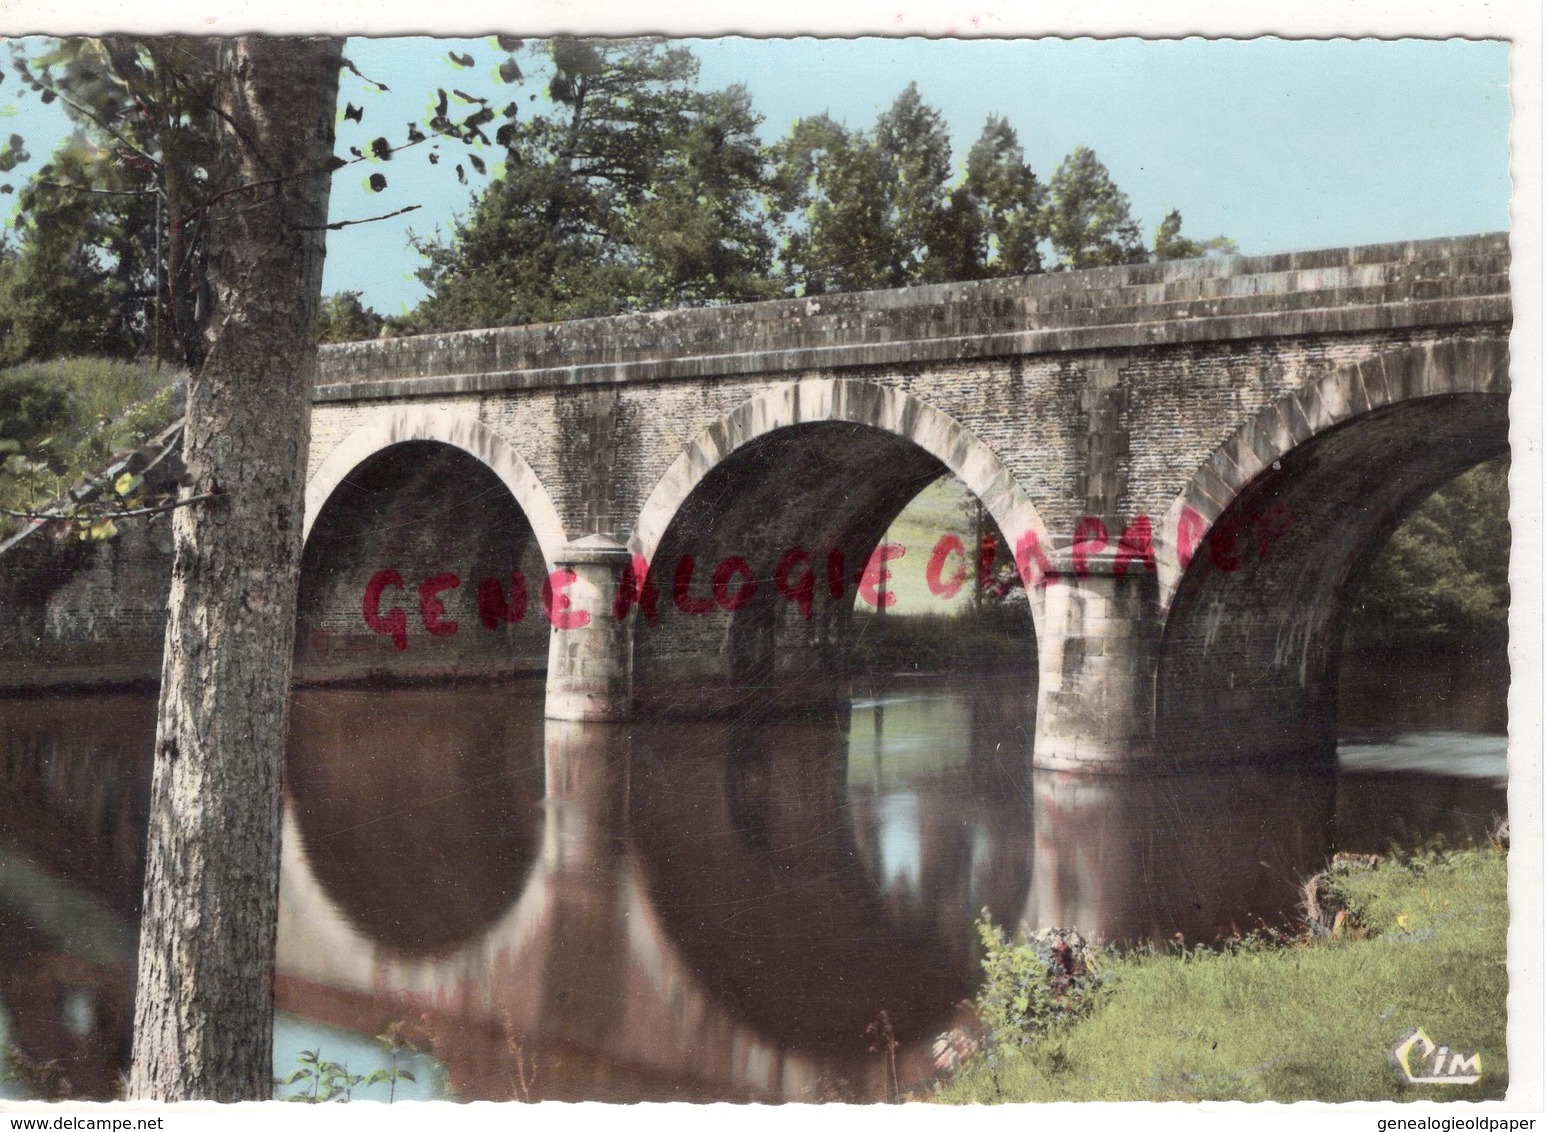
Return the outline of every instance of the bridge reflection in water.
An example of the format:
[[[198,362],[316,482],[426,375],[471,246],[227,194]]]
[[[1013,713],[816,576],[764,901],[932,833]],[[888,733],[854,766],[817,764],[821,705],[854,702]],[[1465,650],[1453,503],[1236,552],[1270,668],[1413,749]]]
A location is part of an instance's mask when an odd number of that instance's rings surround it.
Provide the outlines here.
[[[1397,824],[1413,835],[1480,836],[1504,800],[1498,779],[1248,770],[1096,777],[1029,769],[1027,699],[1011,680],[974,679],[858,688],[847,706],[796,715],[755,710],[707,721],[544,722],[539,682],[382,690],[314,689],[296,692],[287,771],[277,1005],[310,1021],[373,1036],[393,1023],[445,1066],[450,1088],[463,1099],[883,1099],[888,1071],[868,1029],[884,1012],[900,1043],[898,1072],[905,1084],[928,1074],[930,1039],[959,1021],[976,976],[973,920],[985,907],[997,922],[1069,925],[1104,939],[1203,939],[1285,920],[1302,880],[1336,847],[1368,849]],[[1,702],[0,995],[17,1052],[49,1094],[112,1097],[128,1051],[133,953],[154,697],[97,695]]]

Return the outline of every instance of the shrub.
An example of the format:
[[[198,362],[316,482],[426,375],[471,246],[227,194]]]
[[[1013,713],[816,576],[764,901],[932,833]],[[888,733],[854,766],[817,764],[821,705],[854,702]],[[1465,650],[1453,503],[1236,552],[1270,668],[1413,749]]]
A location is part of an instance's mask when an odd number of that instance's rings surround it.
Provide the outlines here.
[[[976,1009],[984,1031],[984,1041],[989,1049],[1020,1049],[1046,1030],[1087,1015],[1094,1006],[1102,981],[1096,967],[1098,954],[1076,932],[1066,929],[1046,929],[1015,940],[992,923],[985,909],[976,926],[983,949],[984,982],[976,999]]]

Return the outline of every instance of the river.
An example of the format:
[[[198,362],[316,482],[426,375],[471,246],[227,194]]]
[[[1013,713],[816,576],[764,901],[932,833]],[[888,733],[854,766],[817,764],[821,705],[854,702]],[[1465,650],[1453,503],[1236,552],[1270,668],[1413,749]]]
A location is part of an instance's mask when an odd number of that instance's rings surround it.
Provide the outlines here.
[[[305,1047],[361,1072],[392,1063],[371,1038],[392,1026],[405,1044],[396,1096],[452,1095],[464,1099],[882,1100],[892,1087],[885,1046],[896,1041],[896,1078],[907,1084],[930,1073],[932,1038],[962,1021],[977,978],[975,919],[1070,927],[1107,942],[1203,941],[1292,923],[1300,883],[1337,851],[1379,852],[1393,843],[1480,840],[1505,812],[1505,668],[1407,660],[1344,666],[1341,765],[1336,775],[1262,769],[1099,777],[1030,770],[1027,755],[1034,722],[1024,681],[1011,674],[857,678],[846,708],[771,717],[752,695],[721,719],[586,725],[542,720],[541,682],[297,690],[287,768],[277,1000],[281,1012],[276,1070],[288,1073]],[[120,692],[0,700],[0,1006],[0,1037],[21,1053],[29,1086],[47,1095],[111,1096],[125,1061],[154,696]]]

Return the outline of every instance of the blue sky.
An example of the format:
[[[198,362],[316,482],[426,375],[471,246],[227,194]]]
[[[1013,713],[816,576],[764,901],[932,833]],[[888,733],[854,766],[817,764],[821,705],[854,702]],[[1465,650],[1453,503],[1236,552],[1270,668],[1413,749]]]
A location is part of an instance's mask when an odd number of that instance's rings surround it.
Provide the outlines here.
[[[1180,208],[1192,236],[1228,235],[1249,253],[1499,230],[1509,227],[1509,47],[1501,42],[1454,40],[1053,40],[735,39],[691,40],[706,88],[745,83],[773,141],[798,117],[825,111],[853,126],[869,126],[909,81],[945,116],[959,162],[990,113],[1008,117],[1042,179],[1078,144],[1093,148],[1127,194],[1147,234],[1170,208]],[[417,204],[408,215],[332,234],[324,289],[362,291],[366,302],[387,313],[406,309],[422,294],[406,232],[429,233],[469,207],[471,187],[459,185],[448,160],[435,167],[411,151],[384,165],[345,168],[334,180],[333,219],[359,219]],[[346,52],[363,73],[393,88],[382,95],[346,74],[344,98],[365,108],[364,124],[341,123],[341,142],[357,144],[379,134],[401,139],[408,121],[422,121],[437,85],[517,100],[526,114],[544,106],[541,81],[503,88],[492,76],[500,55],[487,40],[418,40],[351,40]],[[59,127],[39,119],[32,99],[0,129],[25,133],[38,163]],[[388,191],[371,195],[363,185],[374,170],[388,174]],[[474,68],[457,67],[447,56],[450,51],[474,55]],[[0,105],[12,105],[17,85],[6,83]]]

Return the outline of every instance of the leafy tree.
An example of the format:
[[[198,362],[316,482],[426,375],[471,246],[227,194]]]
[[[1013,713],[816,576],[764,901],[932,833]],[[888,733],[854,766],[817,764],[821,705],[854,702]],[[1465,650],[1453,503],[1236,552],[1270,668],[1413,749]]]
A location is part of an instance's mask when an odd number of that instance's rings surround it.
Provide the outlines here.
[[[1503,642],[1508,636],[1510,526],[1508,520],[1508,459],[1475,467],[1432,494],[1398,527],[1360,581],[1349,621],[1349,639],[1354,645],[1404,647]]]
[[[13,280],[13,297],[19,298],[6,351],[9,362],[81,351],[126,356],[148,352],[198,364],[204,348],[201,324],[208,312],[203,206],[213,153],[212,40],[189,37],[146,39],[112,36],[62,39],[40,57],[29,59],[13,48],[12,65],[24,88],[48,102],[58,98],[77,128],[20,194],[25,237]]]
[[[901,271],[909,281],[925,276],[941,240],[944,208],[944,189],[951,176],[951,150],[947,130],[940,112],[922,102],[916,83],[910,83],[877,121],[874,142],[892,167],[894,180],[893,199],[893,223],[902,255]]]
[[[412,329],[453,328],[534,322],[768,296],[771,246],[760,206],[766,175],[749,98],[741,86],[711,93],[696,89],[697,61],[687,49],[652,40],[615,41],[560,38],[539,46],[553,69],[548,87],[553,113],[504,127],[505,175],[490,186],[447,242],[420,241],[417,246],[430,262],[419,274],[431,293],[408,321]]]
[[[797,120],[788,136],[772,150],[777,165],[775,206],[778,216],[795,218],[784,230],[780,256],[788,287],[797,293],[814,294],[904,285],[906,281],[904,262],[906,255],[898,240],[891,213],[892,173],[874,141],[861,131],[851,131],[825,115]]]
[[[331,154],[342,41],[255,36],[230,39],[64,41],[56,55],[16,69],[43,101],[63,99],[111,136],[117,158],[150,169],[166,218],[159,246],[162,279],[192,284],[167,300],[181,350],[199,362],[189,385],[183,437],[184,497],[172,505],[174,554],[153,774],[129,1094],[134,1099],[262,1100],[270,1094],[273,974],[279,847],[278,777],[288,704],[319,289],[332,170],[349,163]],[[435,135],[477,141],[494,114],[479,99],[465,120],[449,119],[443,94],[431,127]],[[0,171],[19,162],[25,144],[13,137],[0,151]],[[393,147],[381,137],[354,155],[387,157]]]
[[[652,195],[635,211],[643,294],[652,305],[691,305],[772,297],[777,291],[771,280],[772,241],[763,214],[768,169],[755,133],[760,117],[754,113],[744,86],[698,95],[699,109],[676,144],[664,177],[658,170]]]
[[[154,210],[150,197],[122,187],[131,180],[124,166],[107,164],[79,133],[58,148],[49,172],[83,188],[60,190],[44,179],[32,182],[21,194],[20,215],[21,245],[0,273],[0,321],[5,325],[0,364],[12,365],[31,360],[82,355],[133,357],[147,349],[148,309],[155,300],[147,242],[140,238],[149,227]]]
[[[805,294],[904,286],[949,275],[949,262],[970,257],[961,250],[973,238],[962,233],[972,219],[961,210],[953,211],[943,192],[952,170],[948,135],[939,112],[923,104],[915,84],[910,84],[878,119],[873,132],[852,131],[825,115],[798,120],[787,137],[772,149],[777,168],[775,212],[787,220],[781,251],[787,285]]]
[[[1005,119],[990,115],[982,133],[969,152],[964,179],[950,194],[943,225],[945,235],[933,260],[933,276],[941,281],[1039,273],[1043,269],[1039,246],[1045,235],[1046,190],[1027,163],[1015,132]]]
[[[905,89],[870,132],[852,130],[825,115],[801,120],[772,151],[777,167],[775,212],[784,222],[781,252],[786,283],[791,291],[807,294],[1036,273],[1044,269],[1042,242],[1050,240],[1064,267],[1147,261],[1148,255],[1126,198],[1090,149],[1076,149],[1060,166],[1048,191],[1030,167],[1016,133],[1004,118],[991,116],[967,157],[964,173],[952,186],[949,138],[939,113],[922,102],[915,84]]]
[[[154,761],[129,1094],[134,1099],[260,1100],[271,1094],[272,994],[280,826],[278,780],[290,682],[314,343],[311,324],[319,301],[341,40],[257,37],[215,41],[190,63],[187,78],[210,92],[214,126],[206,210],[212,314],[203,364],[190,383],[182,458],[194,492],[215,494],[206,505],[180,507],[173,518],[174,559]]]
[[[24,95],[61,103],[76,129],[21,190],[18,203],[22,241],[9,261],[0,260],[0,364],[78,354],[168,357],[196,366],[206,347],[204,331],[212,306],[208,288],[206,227],[210,204],[217,195],[210,181],[218,116],[212,112],[216,40],[194,37],[108,37],[59,39],[34,58],[13,44],[11,63]],[[379,137],[349,150],[354,162],[389,160],[397,150],[445,138],[490,143],[482,128],[497,116],[486,99],[438,91],[440,102],[426,133],[414,126],[402,143]],[[0,175],[26,165],[25,139],[14,137],[0,148]],[[519,68],[507,61],[499,72],[508,82],[520,79]],[[378,191],[386,186],[386,173],[377,171],[369,182]],[[349,106],[344,120],[362,122],[363,110]],[[500,39],[502,49],[516,50],[520,41]],[[481,171],[481,159],[470,153],[465,162]]]
[[[367,340],[379,337],[388,324],[386,318],[361,302],[361,291],[344,291],[325,297],[318,312],[317,325],[317,339],[319,343]]]
[[[1182,217],[1180,211],[1172,209],[1154,232],[1154,258],[1161,261],[1202,257],[1209,255],[1229,255],[1238,252],[1237,244],[1231,239],[1221,236],[1202,241],[1194,240],[1182,235]]]
[[[1068,155],[1053,174],[1047,211],[1047,231],[1063,266],[1076,269],[1118,264],[1143,262],[1149,257],[1136,222],[1131,218],[1129,198],[1113,182],[1108,171],[1090,148],[1077,147]]]

